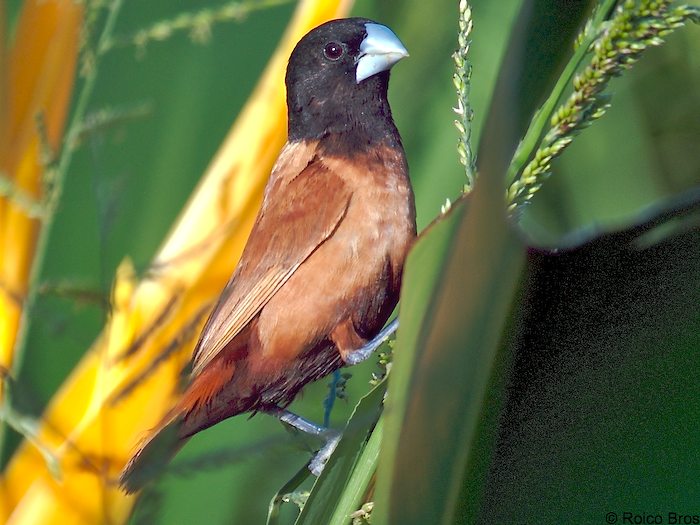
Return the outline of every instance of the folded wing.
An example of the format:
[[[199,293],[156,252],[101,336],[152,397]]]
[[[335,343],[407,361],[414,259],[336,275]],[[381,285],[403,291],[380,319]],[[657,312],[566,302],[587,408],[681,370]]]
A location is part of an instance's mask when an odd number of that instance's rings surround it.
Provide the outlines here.
[[[195,350],[193,360],[193,376],[198,375],[258,314],[265,305],[314,251],[332,235],[344,218],[351,198],[351,192],[341,177],[326,166],[320,158],[312,156],[307,165],[295,177],[293,173],[285,173],[285,166],[278,166],[238,266],[207,322]]]

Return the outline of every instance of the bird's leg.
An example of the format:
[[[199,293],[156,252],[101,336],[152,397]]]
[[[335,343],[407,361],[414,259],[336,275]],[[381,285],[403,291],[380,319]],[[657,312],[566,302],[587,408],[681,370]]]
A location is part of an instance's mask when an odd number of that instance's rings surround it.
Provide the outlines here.
[[[325,465],[337,446],[342,436],[341,432],[319,425],[285,409],[279,408],[266,410],[266,412],[300,431],[323,439],[325,443],[312,459],[309,465],[309,470],[316,476],[320,475]]]
[[[335,450],[342,436],[341,432],[319,425],[285,409],[276,407],[265,411],[283,422],[303,432],[324,439],[325,443],[312,459],[309,465],[309,470],[316,476],[320,475],[330,457]],[[347,351],[342,350],[345,345],[338,344],[340,339],[353,339],[345,327],[335,331],[333,338],[340,350],[344,361],[348,365],[355,365],[365,360],[378,348],[397,330],[399,322],[397,317],[383,329],[370,341],[355,349]],[[353,328],[352,332],[355,336],[359,340]]]
[[[346,364],[350,366],[355,365],[365,360],[385,342],[397,329],[399,325],[399,320],[396,318],[387,325],[371,340],[359,348],[353,350],[348,352],[344,353],[343,358]]]

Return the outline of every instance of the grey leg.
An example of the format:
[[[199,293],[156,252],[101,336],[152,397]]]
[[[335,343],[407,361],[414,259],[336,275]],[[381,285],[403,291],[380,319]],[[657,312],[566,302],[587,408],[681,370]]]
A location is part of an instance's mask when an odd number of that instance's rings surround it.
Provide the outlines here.
[[[328,460],[336,448],[342,436],[341,432],[316,424],[285,409],[276,408],[265,411],[283,422],[307,434],[314,435],[326,441],[323,447],[318,451],[309,464],[309,470],[316,476],[320,475]],[[346,365],[355,365],[365,360],[391,336],[397,329],[399,325],[398,317],[391,321],[377,336],[362,347],[347,354],[345,359]]]
[[[316,476],[320,475],[325,465],[337,446],[342,436],[341,432],[318,425],[285,409],[278,408],[266,411],[270,414],[293,427],[303,432],[324,439],[325,443],[312,459],[309,465],[309,470]]]

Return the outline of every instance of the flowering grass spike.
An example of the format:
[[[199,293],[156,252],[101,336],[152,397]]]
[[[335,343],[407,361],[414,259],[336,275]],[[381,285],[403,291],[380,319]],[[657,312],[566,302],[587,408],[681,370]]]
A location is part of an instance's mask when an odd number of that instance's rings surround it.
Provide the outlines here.
[[[534,156],[508,189],[507,198],[511,212],[528,203],[551,172],[551,161],[560,155],[578,133],[604,115],[609,105],[609,96],[603,93],[610,80],[635,64],[645,50],[663,44],[663,37],[689,21],[700,22],[700,7],[684,5],[676,6],[670,0],[626,0],[619,5],[610,20],[603,23],[598,35],[588,50],[591,56],[590,62],[573,80],[573,91],[566,102],[555,111],[550,122],[550,126]],[[585,31],[590,33],[591,27],[587,24]]]

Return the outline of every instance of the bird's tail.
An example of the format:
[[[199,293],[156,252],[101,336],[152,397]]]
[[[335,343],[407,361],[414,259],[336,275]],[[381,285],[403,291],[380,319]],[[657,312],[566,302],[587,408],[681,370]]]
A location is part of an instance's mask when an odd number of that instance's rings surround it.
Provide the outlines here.
[[[147,437],[141,442],[137,450],[127,464],[120,475],[119,484],[124,491],[129,494],[136,492],[148,483],[161,474],[172,458],[186,442],[189,438],[181,438],[181,429],[184,419],[183,411],[174,410],[165,416],[159,425],[151,431]]]
[[[175,406],[148,435],[142,442],[122,472],[119,483],[123,490],[128,493],[134,493],[162,473],[168,463],[193,434],[216,423],[221,420],[243,411],[248,407],[237,407],[236,397],[231,398],[219,395],[232,380],[236,367],[235,362],[219,359],[213,361],[195,378]]]

